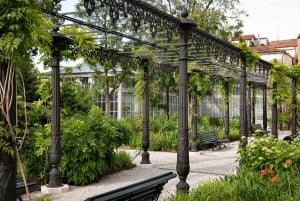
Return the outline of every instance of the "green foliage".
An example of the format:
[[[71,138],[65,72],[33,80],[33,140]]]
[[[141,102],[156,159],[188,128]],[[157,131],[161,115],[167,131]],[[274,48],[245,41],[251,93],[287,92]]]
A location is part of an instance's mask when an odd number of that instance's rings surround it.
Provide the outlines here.
[[[86,114],[91,107],[95,103],[94,98],[94,97],[91,92],[91,90],[86,89],[84,85],[79,84],[72,80],[64,80],[61,85],[61,96],[60,94],[61,100],[61,110],[63,115],[69,116],[75,113],[81,113]]]
[[[220,37],[224,39],[228,39],[232,33],[241,33],[242,22],[240,18],[243,16],[247,15],[245,11],[241,9],[239,5],[241,1],[235,0],[226,0],[218,1],[204,0],[200,1],[196,0],[187,1],[175,0],[168,0],[164,1],[156,0],[148,0],[147,2],[151,3],[151,5],[154,5],[167,12],[174,16],[180,17],[178,8],[189,8],[190,18],[196,22],[199,28],[207,32]]]
[[[208,96],[212,94],[212,90],[213,84],[210,76],[206,74],[202,74],[198,72],[193,72],[194,66],[196,64],[192,63],[189,65],[188,72],[188,92],[194,94],[200,99],[205,96]]]
[[[230,141],[236,141],[240,139],[240,130],[235,128],[230,128],[230,130],[229,137]]]
[[[113,155],[113,160],[111,160],[110,170],[113,171],[115,171],[130,167],[132,166],[132,162],[130,156],[126,151],[122,150],[120,151],[117,152],[117,153]]]
[[[240,122],[239,117],[235,117],[231,118],[229,124],[230,122],[230,129],[240,129]]]
[[[265,169],[267,170],[256,171],[246,168],[241,169],[238,173],[235,179],[238,184],[237,192],[242,200],[252,200],[256,201],[265,200],[278,200],[282,201],[287,200],[299,200],[299,170],[291,165],[287,165],[284,172],[280,171],[276,171],[271,168]]]
[[[236,83],[234,79],[230,77],[225,77],[220,79],[219,80],[219,89],[222,96],[223,96],[224,102],[225,105],[230,103],[231,97],[235,84]],[[227,89],[228,90],[228,94],[229,98],[225,97],[226,91]]]
[[[22,66],[16,74],[17,86],[17,94],[20,95],[24,96],[24,91],[22,90],[25,90],[26,100],[28,102],[32,102],[39,99],[39,95],[36,93],[38,85],[40,81],[40,75],[39,71],[35,68],[34,68],[33,64],[29,63],[31,64],[25,65],[26,64],[22,65]],[[22,82],[22,81],[24,81],[24,87]]]
[[[24,170],[25,168],[26,177],[30,180],[39,180],[43,184],[47,183],[47,176],[50,170],[49,162],[50,144],[50,124],[41,125],[35,124],[31,127],[30,127],[22,148],[20,151],[21,158],[23,162]]]
[[[241,51],[244,58],[244,60],[245,64],[248,69],[251,69],[255,68],[255,64],[258,59],[259,59],[259,55],[255,52],[251,51],[249,47],[248,46],[245,41],[240,41],[237,45],[238,49],[239,47]]]
[[[116,121],[105,116],[101,110],[96,107],[92,107],[92,108],[87,116],[75,116],[63,121],[62,126],[62,148],[63,156],[61,162],[60,168],[62,176],[66,181],[68,183],[78,185],[84,185],[99,180],[100,177],[104,175],[112,169],[111,164],[115,154],[114,149],[123,144],[127,144],[131,135],[127,126],[123,122],[119,125]]]
[[[11,134],[8,128],[4,123],[5,122],[0,121],[0,152],[3,152],[13,157],[14,157],[14,150],[10,143],[9,143],[11,140]]]
[[[175,151],[177,148],[177,137],[178,131],[160,131],[156,133],[150,133],[150,145],[149,150],[156,151]]]
[[[89,132],[88,127],[84,125],[87,123],[74,117],[69,120],[63,122],[62,127],[62,145],[64,145],[62,148],[62,152],[65,153],[62,158],[60,166],[61,175],[67,183],[72,184],[78,185],[82,185],[91,183],[95,181],[108,170],[108,166],[106,164],[104,160],[105,156],[105,145],[101,140],[101,144],[96,138],[92,132]]]
[[[12,1],[0,0],[0,28],[1,32],[0,43],[0,63],[7,60],[12,61],[15,63],[20,63],[27,59],[30,60],[30,54],[34,47],[39,47],[46,48],[45,44],[48,44],[50,40],[50,36],[47,30],[50,26],[50,24],[46,17],[40,9],[40,5],[36,2],[28,1]]]
[[[92,34],[87,34],[88,30],[87,28],[80,28],[76,26],[72,25],[74,26],[64,27],[61,31],[61,33],[68,36],[73,41],[72,46],[72,51],[63,51],[64,55],[62,55],[66,58],[74,59],[79,58],[84,58],[85,62],[89,64],[94,64],[98,62],[98,57],[97,59],[96,55],[90,54],[87,57],[87,53],[97,48],[95,44],[96,43],[94,38]],[[75,52],[76,54],[73,53]]]
[[[166,119],[163,115],[160,116],[150,117],[149,129],[149,133],[150,145],[149,150],[157,150],[155,151],[162,150],[167,151],[172,150],[176,150],[177,142],[178,125],[178,121],[176,116],[171,116],[170,119]],[[129,146],[132,148],[136,148],[141,149],[142,147],[142,121],[141,117],[137,117],[133,118],[129,118],[125,121],[130,123],[131,130],[134,130]]]
[[[262,169],[270,167],[276,170],[281,170],[285,169],[285,165],[286,160],[292,160],[295,164],[299,164],[300,160],[299,142],[295,142],[291,144],[285,141],[279,140],[272,137],[262,138],[264,137],[256,137],[252,144],[247,145],[245,149],[239,149],[239,159],[243,167],[246,167],[255,171],[258,171]]]
[[[37,201],[51,201],[51,195],[49,194],[43,194],[43,195],[36,198]]]
[[[286,201],[299,200],[300,191],[299,188],[299,169],[289,163],[286,166],[285,171],[281,172],[275,171],[273,169],[269,169],[264,172],[262,171],[255,171],[246,167],[243,167],[238,170],[236,174],[229,175],[214,181],[205,182],[194,189],[190,194],[184,193],[177,193],[176,195],[169,199],[169,201],[195,201],[193,200],[202,201],[242,201]]]
[[[157,71],[149,71],[149,98],[150,106],[152,107],[157,105],[161,99],[162,97],[162,83],[166,77],[161,77],[161,72]],[[141,65],[136,71],[135,78],[136,81],[134,87],[134,94],[137,101],[138,102],[142,102],[144,95],[144,73]]]
[[[236,192],[237,184],[228,180],[215,180],[217,181],[206,182],[200,185],[196,188],[192,190],[193,191],[189,194],[185,193],[180,193],[176,194],[173,198],[170,199],[170,201],[196,201],[194,200],[201,201],[221,201],[219,200],[226,201],[240,201],[239,197]]]

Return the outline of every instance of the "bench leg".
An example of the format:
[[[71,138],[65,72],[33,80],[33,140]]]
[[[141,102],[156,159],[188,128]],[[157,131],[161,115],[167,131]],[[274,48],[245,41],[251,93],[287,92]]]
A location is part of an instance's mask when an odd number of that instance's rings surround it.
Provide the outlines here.
[[[19,201],[23,201],[21,195],[17,195],[17,200]]]

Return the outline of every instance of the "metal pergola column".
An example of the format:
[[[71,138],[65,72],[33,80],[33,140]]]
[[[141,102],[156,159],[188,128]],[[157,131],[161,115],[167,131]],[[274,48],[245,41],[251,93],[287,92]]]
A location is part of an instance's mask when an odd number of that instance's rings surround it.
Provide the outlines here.
[[[247,103],[247,128],[250,128],[252,123],[251,120],[253,116],[254,118],[255,114],[253,110],[253,108],[256,108],[253,105],[254,101],[253,103],[253,98],[252,93],[253,87],[252,82],[248,82],[248,88],[247,99],[248,97],[247,101],[248,105]]]
[[[58,32],[58,29],[54,29],[51,33],[53,39],[52,50],[52,103],[51,126],[51,134],[50,159],[50,163],[51,169],[49,175],[49,183],[46,187],[53,188],[57,188],[63,186],[60,179],[60,173],[58,169],[59,164],[61,159],[60,130],[60,51],[66,48],[68,44],[72,41],[66,37]]]
[[[143,104],[143,112],[142,139],[142,150],[143,148],[142,159],[141,164],[151,164],[150,160],[149,159],[149,154],[148,150],[150,142],[149,141],[149,74],[148,76],[149,70],[149,62],[148,58],[144,57],[141,61],[141,66],[143,67],[144,77],[144,85]]]
[[[229,123],[230,123],[229,120],[230,119],[229,114],[229,84],[228,80],[226,80],[225,87],[225,107],[224,124],[224,130],[226,138],[229,139],[230,128]]]
[[[177,150],[177,159],[176,168],[180,181],[176,186],[177,190],[184,191],[189,191],[189,185],[186,181],[188,175],[190,170],[189,157],[189,151],[188,128],[188,101],[187,80],[188,76],[187,72],[188,56],[188,49],[189,31],[195,24],[186,17],[188,17],[188,13],[186,9],[184,9],[181,14],[182,17],[180,29],[180,56],[179,61],[180,59],[179,68],[179,98],[178,121],[178,127]]]
[[[251,107],[252,111],[251,115],[250,119],[251,117],[250,121],[250,123],[252,118],[252,124],[255,124],[256,120],[256,112],[255,108],[256,104],[256,88],[252,87],[251,94]]]
[[[278,137],[278,127],[277,122],[278,124],[278,115],[277,100],[275,98],[274,90],[276,93],[277,89],[277,84],[275,81],[273,84],[273,95],[272,112],[272,135],[274,135],[277,139]]]
[[[59,37],[57,31],[53,31],[53,46],[54,46],[52,54],[52,103],[51,126],[51,136],[50,157],[50,161],[51,169],[49,175],[49,183],[47,186],[51,188],[61,187],[62,185],[60,178],[60,174],[58,168],[60,161],[61,157],[60,136],[60,68],[59,70],[60,64],[59,60],[60,56],[60,51],[57,49]]]
[[[264,85],[263,90],[263,129],[266,130],[267,130],[267,87],[268,86]]]
[[[297,83],[295,78],[292,78],[292,120],[291,133],[292,135],[296,135],[297,129],[297,96],[296,85]]]
[[[196,152],[198,151],[197,140],[197,128],[198,110],[198,103],[196,94],[192,92],[191,95],[192,112],[191,132],[191,152]]]
[[[241,67],[240,80],[240,132],[241,142],[240,147],[243,148],[246,146],[247,142],[248,131],[247,120],[247,79],[246,68],[243,64]]]

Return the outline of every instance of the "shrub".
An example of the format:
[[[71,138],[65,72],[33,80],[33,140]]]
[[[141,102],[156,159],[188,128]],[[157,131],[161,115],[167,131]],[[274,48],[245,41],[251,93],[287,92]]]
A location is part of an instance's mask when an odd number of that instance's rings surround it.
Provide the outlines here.
[[[255,171],[258,171],[266,167],[271,167],[277,170],[282,169],[286,168],[284,166],[286,160],[291,160],[295,162],[293,163],[299,164],[300,160],[300,152],[299,148],[300,142],[294,142],[291,144],[285,141],[279,140],[271,136],[266,138],[261,137],[257,137],[252,144],[247,145],[245,149],[239,149],[239,159],[242,165]]]
[[[130,156],[126,151],[122,150],[120,151],[119,151],[114,155],[113,160],[110,161],[112,161],[111,170],[115,170],[113,171],[119,170],[121,169],[130,167],[132,164],[132,162]]]
[[[149,150],[158,151],[172,151],[176,150],[177,144],[177,130],[176,132],[172,131],[164,131],[166,132],[161,131],[159,132],[150,134],[150,145]]]
[[[176,116],[172,116],[170,119],[165,119],[165,117],[163,116],[154,116],[156,117],[151,117],[149,120],[149,133],[150,145],[149,150],[161,151],[174,150],[176,149],[177,141],[178,125],[178,121]],[[142,147],[142,119],[140,118],[134,118],[134,122],[131,118],[124,120],[127,121],[136,132],[133,132],[129,145],[132,148],[141,149]]]
[[[230,141],[235,141],[240,139],[240,130],[235,128],[231,128],[233,129],[230,129],[229,137]]]
[[[218,200],[227,201],[285,201],[300,200],[300,181],[299,163],[300,153],[298,148],[300,144],[295,142],[289,145],[288,143],[271,137],[266,138],[256,138],[252,144],[247,145],[245,149],[239,151],[240,155],[241,165],[236,174],[229,175],[215,181],[211,181],[200,185],[189,194],[179,193],[168,200],[172,201],[191,201],[195,200],[200,201],[220,201]]]
[[[179,193],[168,200],[173,201],[195,201],[193,200],[202,201],[241,201],[286,201],[299,200],[300,191],[299,189],[300,185],[299,180],[299,170],[290,164],[286,166],[286,171],[278,172],[268,170],[265,175],[258,171],[254,171],[251,169],[244,167],[238,170],[237,175],[229,175],[219,179],[201,184],[189,194],[185,193]]]
[[[114,165],[115,154],[114,150],[121,145],[129,142],[129,131],[124,122],[120,123],[108,117],[106,117],[98,107],[92,107],[87,117],[83,116],[78,116],[62,121],[62,149],[63,155],[61,160],[60,169],[62,177],[68,184],[83,185],[88,184],[98,180],[102,176],[113,169],[112,165]]]
[[[62,177],[68,184],[82,185],[86,184],[91,183],[99,179],[100,175],[104,175],[108,171],[108,167],[105,161],[105,143],[97,138],[92,131],[91,133],[86,124],[87,123],[82,120],[75,118],[71,118],[71,119],[64,121],[62,125],[62,150],[63,154],[60,165],[60,169]]]

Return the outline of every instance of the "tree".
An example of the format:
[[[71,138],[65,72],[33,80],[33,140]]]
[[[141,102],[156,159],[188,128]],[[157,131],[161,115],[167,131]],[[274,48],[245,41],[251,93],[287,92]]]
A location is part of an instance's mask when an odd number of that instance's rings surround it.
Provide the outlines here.
[[[175,16],[180,17],[179,14],[183,7],[187,7],[189,10],[191,20],[192,19],[196,22],[199,28],[209,33],[222,38],[223,39],[228,40],[231,35],[238,35],[242,33],[241,29],[243,26],[241,19],[242,16],[247,15],[247,13],[239,8],[240,0],[200,0],[151,0],[147,1],[155,5],[159,5],[165,11]]]
[[[9,160],[12,166],[16,160],[23,179],[26,185],[26,181],[19,155],[16,139],[16,133],[14,127],[16,122],[14,113],[16,102],[15,78],[16,70],[31,62],[31,56],[35,49],[39,47],[44,48],[45,44],[49,44],[50,40],[50,36],[47,30],[49,28],[50,24],[40,9],[40,5],[29,0],[19,1],[12,1],[0,0],[0,70],[1,74],[0,81],[0,112],[1,120],[5,123],[1,130],[0,137],[0,144],[1,164],[7,164]],[[4,186],[4,189],[1,189],[1,201],[7,201],[16,200],[15,193],[15,183],[14,170],[8,174],[1,169],[0,177],[1,187]],[[29,194],[27,188],[28,199],[31,200]],[[10,145],[13,150],[7,149]]]
[[[89,34],[89,29],[80,29],[72,27],[62,30],[62,32],[68,35],[68,33],[75,43],[73,51],[76,51],[76,57],[82,57],[94,72],[93,76],[95,83],[93,87],[95,92],[103,91],[105,98],[105,113],[110,116],[110,104],[113,96],[122,84],[126,83],[127,85],[133,74],[133,69],[134,65],[127,62],[119,62],[117,57],[115,58],[110,57],[108,58],[100,58],[96,53],[105,50],[120,49],[123,42],[124,42],[122,38],[100,31],[94,34]],[[76,7],[78,11],[76,15],[83,19],[85,19],[94,23],[105,29],[112,29],[123,28],[124,24],[118,25],[114,24],[114,19],[110,19],[108,11],[100,9],[100,2],[96,1],[95,6],[96,10],[90,15],[85,12],[80,12],[86,9],[81,6],[84,4],[78,3]]]

